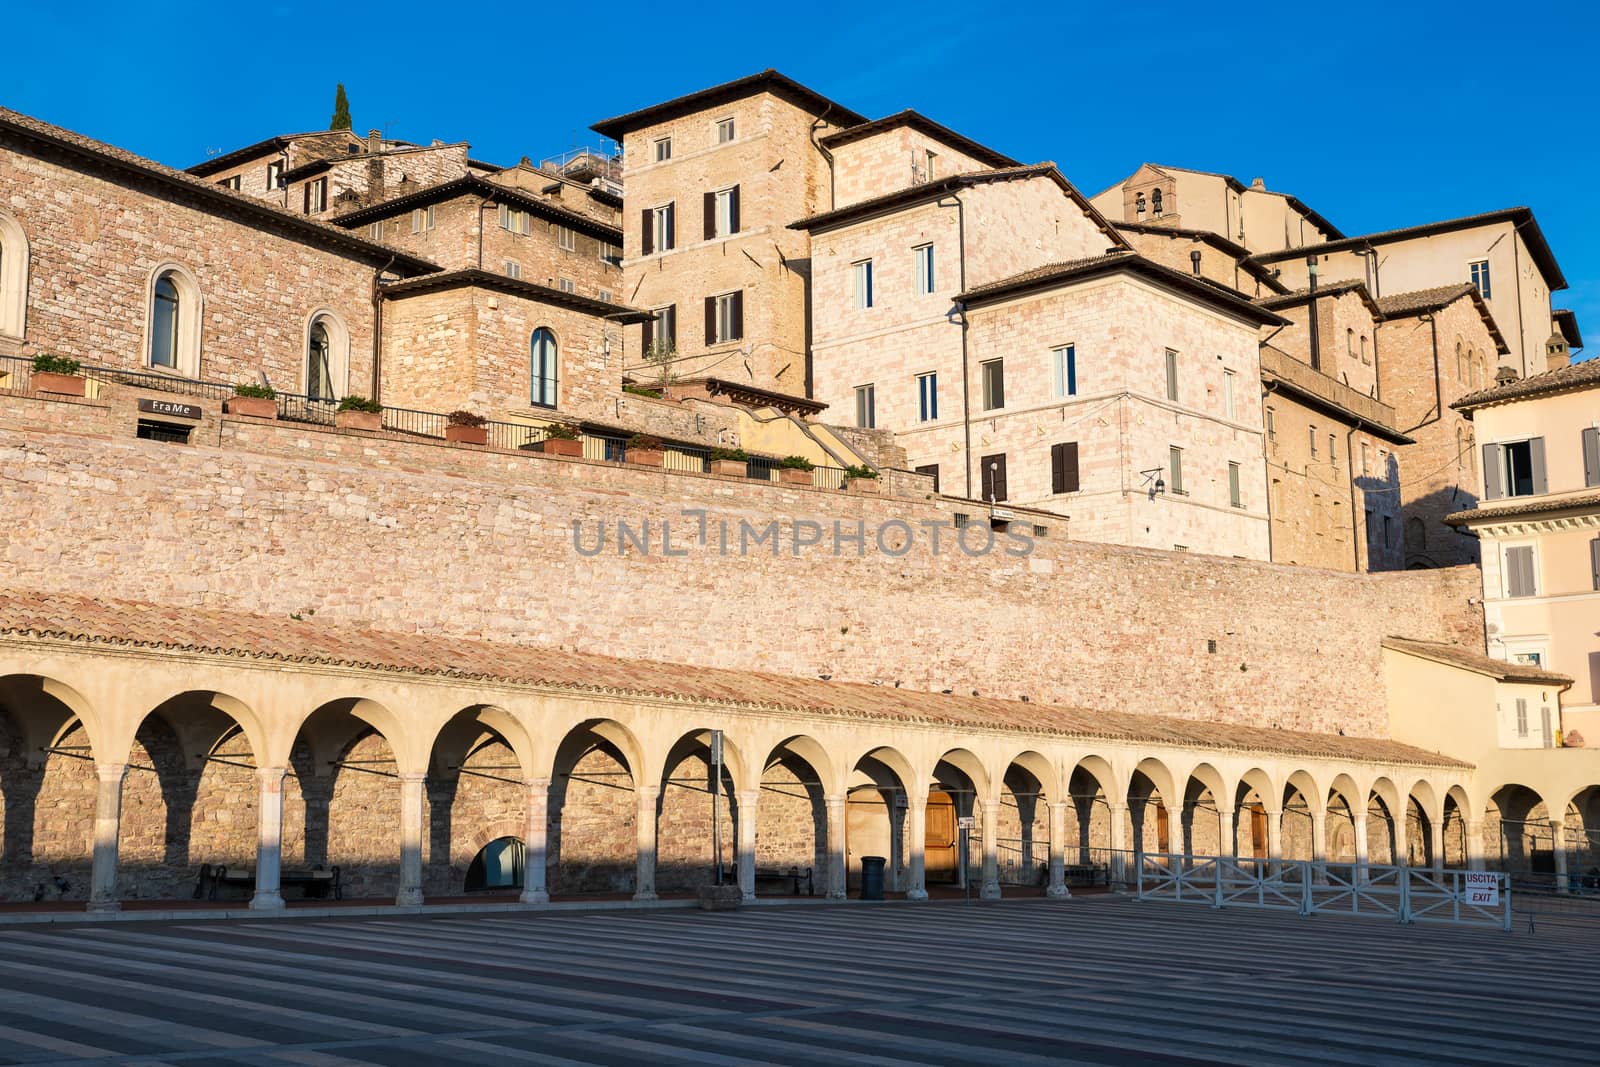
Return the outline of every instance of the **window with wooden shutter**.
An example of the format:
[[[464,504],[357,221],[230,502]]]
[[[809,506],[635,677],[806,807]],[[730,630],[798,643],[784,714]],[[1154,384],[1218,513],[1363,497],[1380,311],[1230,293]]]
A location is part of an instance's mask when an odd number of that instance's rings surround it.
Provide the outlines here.
[[[728,339],[733,340],[743,339],[743,293],[741,289],[730,295],[730,322],[731,328]]]
[[[1504,558],[1506,571],[1506,590],[1509,597],[1526,597],[1536,595],[1535,580],[1534,550],[1532,546],[1517,546],[1506,549]]]
[[[1006,469],[1006,454],[1001,454],[982,456],[980,462],[981,468],[982,496],[985,501],[1000,502],[1007,500]]]
[[[1484,499],[1493,500],[1502,498],[1505,494],[1504,485],[1503,456],[1501,447],[1495,443],[1482,446],[1484,483]]]
[[[1531,468],[1532,490],[1533,495],[1545,494],[1548,490],[1545,459],[1545,440],[1541,437],[1531,439],[1528,443]]]
[[[707,297],[704,302],[705,342],[708,346],[716,344],[718,340],[717,331],[717,297]]]
[[[648,319],[642,323],[642,328],[641,351],[648,355],[652,347],[654,340],[654,319]]]
[[[1600,591],[1600,538],[1594,538],[1590,543],[1592,578],[1592,585],[1595,590]]]
[[[1590,427],[1582,430],[1582,448],[1584,467],[1585,487],[1600,486],[1600,428]]]
[[[642,238],[641,251],[643,255],[652,255],[654,250],[653,237],[653,213],[652,209],[647,208],[642,210],[641,219],[641,228]]]
[[[1052,445],[1052,492],[1058,494],[1079,491],[1079,472],[1078,442],[1065,442]]]
[[[716,220],[717,208],[717,193],[708,192],[703,195],[703,236],[705,240],[710,240],[718,236]]]

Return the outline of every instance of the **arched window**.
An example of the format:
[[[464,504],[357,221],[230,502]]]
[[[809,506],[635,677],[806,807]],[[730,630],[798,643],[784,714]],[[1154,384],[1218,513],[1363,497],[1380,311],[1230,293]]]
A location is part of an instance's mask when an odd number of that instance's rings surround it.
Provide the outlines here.
[[[1145,196],[1142,192],[1136,194],[1136,214],[1143,217],[1146,211],[1146,200]]]
[[[341,318],[328,309],[321,309],[312,313],[307,320],[302,386],[305,395],[312,400],[333,401],[348,393],[349,334]]]
[[[1354,358],[1356,354],[1355,349],[1354,332],[1352,328],[1347,328],[1347,355]]]
[[[1455,347],[1458,380],[1465,381],[1466,377],[1464,349],[1460,341],[1457,341]]]
[[[525,847],[522,841],[514,837],[503,837],[492,841],[482,849],[472,861],[467,872],[464,887],[465,891],[488,890],[508,890],[521,888],[524,882],[525,860]]]
[[[1426,527],[1422,519],[1413,517],[1406,521],[1406,528],[1407,550],[1421,551],[1426,549]]]
[[[1163,198],[1161,189],[1153,189],[1151,196],[1151,205],[1154,216],[1159,217],[1163,214]]]
[[[553,332],[549,328],[541,327],[533,332],[530,344],[530,362],[531,384],[530,402],[536,406],[557,407],[558,348]]]
[[[181,266],[170,264],[158,268],[152,273],[149,294],[145,359],[148,366],[195,378],[200,376],[201,306],[199,288],[192,275]]]
[[[25,334],[25,316],[28,281],[29,249],[26,237],[19,223],[8,214],[0,211],[0,336],[21,339]]]
[[[1367,351],[1367,337],[1363,334],[1360,338],[1360,358],[1363,363],[1369,363]]]
[[[1456,457],[1458,468],[1466,466],[1466,448],[1463,428],[1458,424],[1456,431],[1457,457]]]

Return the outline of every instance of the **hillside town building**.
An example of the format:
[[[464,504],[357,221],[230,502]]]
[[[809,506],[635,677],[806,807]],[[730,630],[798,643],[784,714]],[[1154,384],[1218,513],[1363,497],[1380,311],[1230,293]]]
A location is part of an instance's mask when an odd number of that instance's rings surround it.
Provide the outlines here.
[[[742,895],[853,892],[866,857],[885,857],[889,889],[917,901],[939,886],[1028,886],[1055,898],[1155,853],[1518,871],[1560,890],[1600,869],[1600,775],[1588,559],[1595,363],[1567,364],[1577,324],[1547,307],[1560,274],[1529,216],[1505,240],[1538,267],[1513,306],[1544,304],[1540,373],[1522,374],[1516,336],[1478,279],[1320,269],[1359,248],[1299,200],[1201,172],[1149,167],[1092,202],[1054,164],[1018,162],[910,110],[872,121],[770,70],[596,124],[622,148],[496,168],[458,144],[415,145],[339,132],[278,136],[180,172],[15,112],[0,111],[0,547],[0,898],[18,904],[230,897],[273,911],[305,893],[399,901],[497,893],[533,905],[586,893],[653,899],[727,877]]]

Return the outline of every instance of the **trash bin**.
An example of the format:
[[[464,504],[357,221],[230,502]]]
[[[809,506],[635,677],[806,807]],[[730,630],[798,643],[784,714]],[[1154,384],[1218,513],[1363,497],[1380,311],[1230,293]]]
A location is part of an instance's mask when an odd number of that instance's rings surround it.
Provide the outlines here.
[[[876,856],[864,856],[861,861],[861,900],[884,900],[884,871],[887,858]]]

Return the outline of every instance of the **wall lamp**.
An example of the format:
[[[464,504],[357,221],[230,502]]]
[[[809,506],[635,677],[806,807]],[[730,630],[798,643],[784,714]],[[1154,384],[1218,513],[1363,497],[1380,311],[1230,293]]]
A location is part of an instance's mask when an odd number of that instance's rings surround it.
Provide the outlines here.
[[[1145,478],[1144,486],[1148,487],[1149,493],[1152,498],[1156,495],[1164,494],[1166,490],[1166,484],[1163,477],[1164,468],[1159,467],[1139,472]]]

